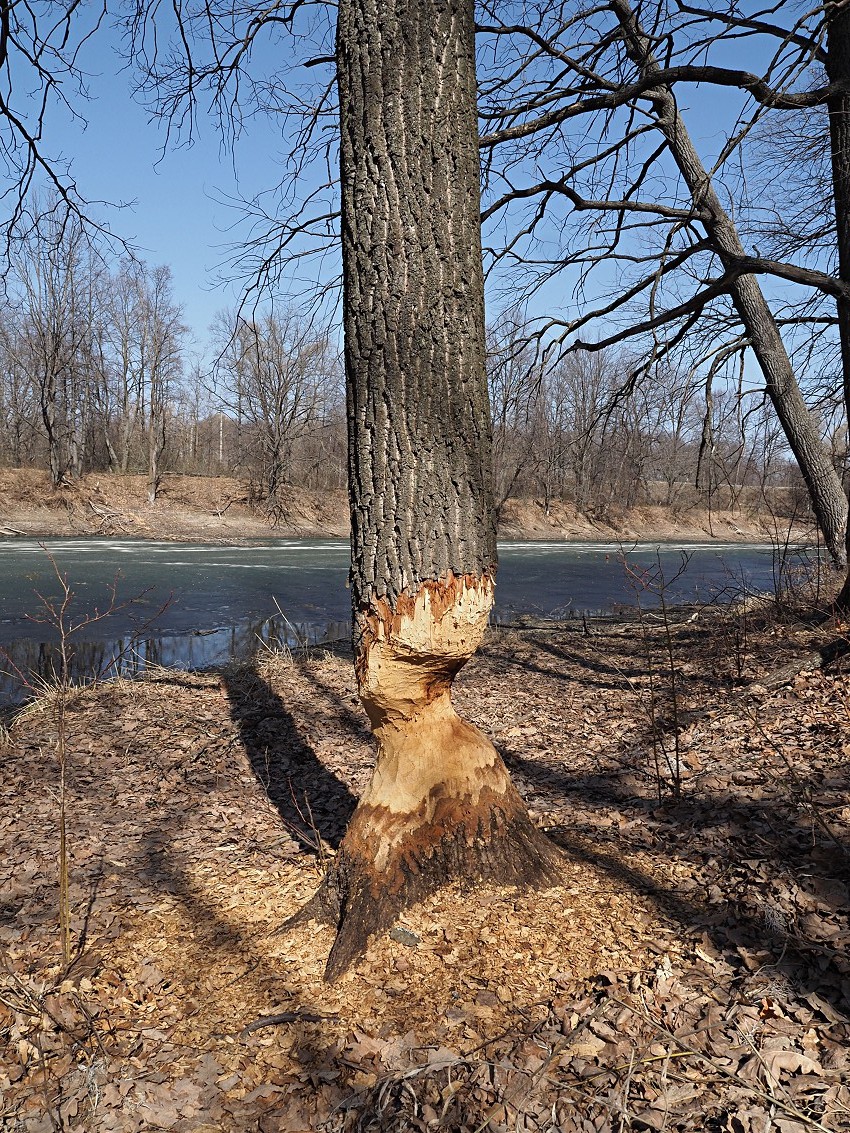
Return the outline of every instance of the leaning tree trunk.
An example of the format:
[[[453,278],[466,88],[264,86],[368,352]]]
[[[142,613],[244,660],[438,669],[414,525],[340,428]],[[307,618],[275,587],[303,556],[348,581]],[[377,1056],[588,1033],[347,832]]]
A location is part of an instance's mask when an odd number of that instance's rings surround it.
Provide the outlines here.
[[[648,91],[660,131],[697,207],[704,212],[703,225],[716,254],[733,275],[728,290],[764,376],[766,389],[807,487],[809,498],[830,555],[838,567],[846,564],[845,542],[848,516],[847,502],[841,482],[826,452],[813,419],[805,404],[778,327],[754,274],[735,274],[735,265],[745,254],[735,223],[723,207],[678,111],[675,95],[669,86],[660,84]],[[645,77],[661,70],[652,51],[652,42],[642,29],[628,0],[609,0],[623,32],[627,53]]]
[[[559,854],[534,826],[495,748],[479,730],[459,717],[451,702],[451,681],[482,640],[493,598],[496,555],[490,460],[491,434],[486,380],[472,0],[341,0],[338,17],[337,56],[341,125],[345,352],[347,380],[355,665],[359,691],[378,743],[376,768],[320,891],[296,919],[320,918],[338,927],[325,976],[338,977],[361,954],[370,935],[388,928],[401,910],[455,878],[517,884],[556,881]]]
[[[57,407],[58,393],[55,369],[48,360],[45,371],[40,377],[40,408],[48,445],[49,470],[51,487],[56,488],[62,482],[64,472],[61,455],[61,439],[57,421]]]
[[[850,12],[845,4],[830,0],[825,7],[827,22],[827,55],[826,68],[830,83],[842,89],[828,102],[834,204],[836,224],[839,278],[850,285]],[[845,421],[850,439],[850,299],[843,295],[837,299],[837,310],[842,368]],[[846,544],[848,571],[836,604],[843,610],[850,610],[850,515],[847,517]]]

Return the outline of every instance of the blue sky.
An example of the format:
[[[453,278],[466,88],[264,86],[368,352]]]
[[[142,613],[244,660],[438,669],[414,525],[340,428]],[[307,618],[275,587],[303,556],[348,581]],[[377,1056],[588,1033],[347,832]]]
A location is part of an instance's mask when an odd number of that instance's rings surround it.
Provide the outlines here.
[[[176,299],[184,307],[185,319],[202,349],[215,313],[238,300],[239,287],[216,284],[216,270],[236,236],[237,213],[221,199],[272,187],[279,180],[279,143],[267,121],[258,120],[237,145],[234,157],[224,150],[214,122],[201,116],[193,143],[165,149],[165,131],[131,95],[131,80],[111,32],[104,31],[90,41],[84,57],[91,101],[73,103],[87,122],[85,129],[58,106],[48,115],[44,152],[69,159],[80,194],[88,201],[127,205],[120,210],[93,204],[92,213],[107,220],[115,233],[131,241],[141,257],[151,265],[168,264],[173,271]]]
[[[216,283],[216,269],[227,256],[228,246],[247,230],[234,208],[227,206],[222,198],[249,195],[274,186],[280,178],[283,143],[273,121],[261,116],[251,120],[232,154],[223,147],[215,121],[200,115],[191,146],[166,146],[165,130],[131,94],[132,77],[122,53],[116,30],[103,26],[85,45],[81,59],[91,97],[90,102],[68,95],[87,125],[85,129],[59,106],[54,106],[47,120],[45,152],[69,159],[81,194],[86,200],[127,204],[123,210],[100,209],[116,233],[133,241],[141,256],[152,265],[167,263],[173,271],[177,301],[184,307],[186,321],[202,347],[215,312],[239,300],[240,286],[224,287]],[[310,52],[282,35],[273,48],[265,43],[256,50],[252,62],[260,72],[285,74],[287,83],[306,73],[297,64]],[[709,150],[722,143],[716,116],[690,115],[689,122],[702,118]],[[553,290],[563,299],[563,280]]]
[[[280,178],[282,142],[273,122],[260,117],[251,122],[232,156],[223,149],[214,121],[200,117],[192,146],[164,149],[164,129],[130,95],[132,76],[127,72],[116,31],[103,27],[87,42],[80,61],[89,78],[91,101],[83,104],[69,96],[89,123],[85,131],[57,107],[48,118],[45,152],[69,158],[81,194],[87,199],[133,203],[125,211],[106,213],[115,232],[133,240],[142,257],[153,265],[164,263],[172,268],[176,295],[200,350],[206,345],[208,328],[217,311],[238,301],[239,284],[226,287],[215,284],[216,269],[227,256],[227,248],[247,230],[221,198],[252,194],[275,185]],[[737,99],[731,92],[712,90],[708,99],[701,89],[682,91],[687,121],[705,157],[720,148]],[[304,46],[283,35],[274,47],[259,48],[251,66],[296,82],[305,72],[297,65],[307,54]],[[543,302],[570,307],[571,281],[559,277],[543,293]],[[601,286],[595,277],[591,287]]]

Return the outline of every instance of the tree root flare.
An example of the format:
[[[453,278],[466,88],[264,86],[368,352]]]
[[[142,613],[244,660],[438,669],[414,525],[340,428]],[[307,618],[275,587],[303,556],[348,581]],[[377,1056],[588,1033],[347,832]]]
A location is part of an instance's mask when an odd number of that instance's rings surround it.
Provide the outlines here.
[[[472,832],[468,823],[443,828],[438,837],[427,827],[414,828],[405,836],[379,870],[358,837],[355,820],[317,892],[282,928],[290,929],[311,921],[336,927],[336,937],[327,962],[324,978],[331,983],[344,975],[363,954],[372,938],[389,930],[402,912],[456,880],[471,886],[484,882],[520,888],[544,888],[561,884],[564,853],[530,822],[523,805],[509,817],[497,806],[491,806]]]

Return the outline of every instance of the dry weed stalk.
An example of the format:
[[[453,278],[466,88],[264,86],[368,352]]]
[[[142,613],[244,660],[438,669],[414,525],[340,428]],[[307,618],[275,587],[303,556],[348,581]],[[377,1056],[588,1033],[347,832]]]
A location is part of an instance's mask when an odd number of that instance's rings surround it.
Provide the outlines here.
[[[647,667],[648,683],[647,713],[649,722],[658,801],[662,803],[665,784],[669,787],[676,801],[681,797],[682,780],[681,721],[680,704],[681,694],[670,607],[667,596],[670,587],[679,580],[688,567],[690,556],[682,551],[680,567],[671,578],[666,578],[658,548],[654,566],[646,567],[632,566],[628,561],[626,552],[621,548],[619,558],[627,580],[634,593]],[[650,618],[659,618],[663,634],[663,663],[657,666],[648,622]],[[646,593],[657,599],[660,613],[656,614],[646,609],[641,597]],[[666,698],[669,709],[669,727],[661,709],[664,679],[667,683]],[[672,753],[665,742],[665,734],[672,738]],[[662,769],[662,758],[667,772],[666,779]]]
[[[271,681],[280,675],[281,671],[290,671],[294,663],[294,659],[291,649],[282,642],[276,648],[258,637],[259,647],[256,658],[256,669],[258,674]]]
[[[41,1074],[40,1090],[46,1115],[53,1129],[58,1131],[68,1128],[62,1109],[62,1082],[51,1074],[50,1062],[58,1053],[45,1039],[51,1031],[64,1036],[86,1085],[86,1095],[93,1115],[100,1101],[100,1087],[96,1076],[103,1070],[108,1052],[104,1043],[105,1036],[115,1037],[115,1032],[101,1005],[92,1010],[78,987],[65,977],[62,969],[53,969],[54,977],[38,979],[15,972],[7,958],[0,955],[0,1001],[13,1016],[8,1033],[17,1046],[19,1058],[25,1063],[35,1062]],[[0,1127],[5,1128],[3,1124],[4,1111],[0,1108]],[[106,1028],[102,1034],[98,1027],[98,1023]]]
[[[68,710],[74,688],[71,673],[73,655],[72,638],[81,631],[138,602],[147,591],[128,600],[118,600],[116,578],[109,587],[107,607],[74,619],[72,613],[75,595],[68,578],[44,543],[38,544],[47,558],[60,591],[55,598],[34,591],[44,612],[39,616],[30,616],[28,621],[52,627],[58,638],[58,673],[54,664],[54,684],[45,679],[40,684],[17,671],[25,687],[40,698],[40,707],[49,706],[53,716],[56,756],[59,776],[58,791],[58,880],[59,886],[58,919],[63,971],[67,971],[71,964],[71,922],[67,811],[68,795]],[[166,603],[137,630],[126,647],[110,661],[109,667],[118,667],[122,658],[165,608]]]
[[[324,875],[335,852],[321,835],[314,817],[306,790],[303,795],[303,808],[298,798],[290,775],[287,779],[291,801],[300,821],[300,825],[279,813],[279,817],[283,827],[299,841],[308,845],[315,855],[315,867],[320,877]],[[271,805],[275,805],[270,795],[272,773],[269,749],[263,748],[263,775],[258,777]]]
[[[306,816],[299,802],[290,776],[288,782],[292,802],[301,821],[301,828],[296,827],[294,823],[286,823],[292,830],[297,831],[299,837],[310,844],[316,855],[316,867],[320,876],[324,876],[334,855],[334,851],[322,836],[315,821],[306,790],[303,796]]]

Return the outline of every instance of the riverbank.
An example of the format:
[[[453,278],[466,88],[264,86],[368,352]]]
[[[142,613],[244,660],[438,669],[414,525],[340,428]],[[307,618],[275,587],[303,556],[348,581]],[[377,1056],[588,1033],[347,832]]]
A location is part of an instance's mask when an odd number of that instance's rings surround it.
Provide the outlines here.
[[[643,1130],[844,1130],[850,1106],[850,982],[847,851],[850,840],[847,671],[807,672],[776,689],[752,685],[835,631],[749,616],[692,618],[670,627],[548,626],[495,632],[457,681],[458,709],[495,740],[536,821],[566,850],[562,885],[538,894],[496,889],[448,890],[403,915],[402,932],[376,940],[354,973],[330,988],[320,979],[332,934],[313,924],[282,932],[281,926],[310,896],[369,775],[373,755],[367,722],[355,695],[350,652],[325,650],[202,675],[162,671],[73,695],[66,714],[67,802],[74,966],[62,978],[57,927],[56,718],[50,698],[35,703],[0,738],[0,953],[0,1126],[42,1133],[64,1128],[121,1133],[157,1128],[202,1133],[386,1130],[560,1129],[572,1133],[623,1123]],[[678,710],[707,709],[674,737],[659,724],[670,716],[669,649],[675,660]]]
[[[270,536],[347,537],[349,529],[347,497],[343,491],[321,493],[292,488],[283,522],[273,528],[251,507],[245,483],[233,478],[166,475],[156,505],[147,504],[145,477],[96,474],[52,490],[46,473],[29,469],[0,469],[0,536],[55,537],[108,536],[225,544]],[[602,517],[587,517],[561,501],[554,501],[547,512],[538,500],[508,500],[501,511],[499,534],[501,539],[552,541],[704,541],[712,538],[722,542],[806,541],[812,538],[811,528],[745,509],[709,512],[696,506],[683,510],[652,505]]]

